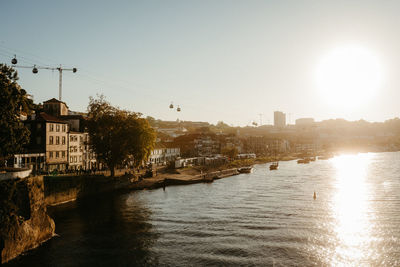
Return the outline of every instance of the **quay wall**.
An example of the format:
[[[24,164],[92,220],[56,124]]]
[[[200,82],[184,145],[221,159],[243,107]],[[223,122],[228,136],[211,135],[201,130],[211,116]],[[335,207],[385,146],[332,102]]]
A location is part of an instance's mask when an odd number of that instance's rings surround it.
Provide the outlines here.
[[[26,251],[35,248],[55,235],[55,222],[47,215],[47,205],[56,205],[97,194],[102,193],[126,190],[154,189],[171,185],[180,185],[207,182],[211,182],[214,180],[238,174],[237,168],[234,169],[222,170],[194,176],[188,179],[175,179],[171,178],[137,181],[133,175],[126,175],[119,177],[113,178],[100,175],[64,176],[41,176],[16,179],[0,180],[0,262],[4,263],[16,257]]]
[[[131,183],[132,176],[128,175],[115,178],[112,178],[100,175],[84,175],[80,176],[44,176],[44,193],[46,205],[56,205],[92,195],[107,192],[111,192],[119,189],[128,188]]]

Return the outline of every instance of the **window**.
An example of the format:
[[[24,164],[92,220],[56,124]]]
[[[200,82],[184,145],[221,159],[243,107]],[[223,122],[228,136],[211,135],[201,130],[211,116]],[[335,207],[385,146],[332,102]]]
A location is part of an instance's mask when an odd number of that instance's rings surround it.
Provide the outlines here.
[[[66,125],[64,123],[62,126],[62,132],[66,132]]]
[[[73,147],[70,147],[70,152],[73,152]]]
[[[54,131],[54,125],[50,123],[49,126],[49,130],[50,132]]]
[[[56,126],[56,131],[59,132],[60,130],[60,125],[58,123]]]
[[[78,151],[77,146],[74,146],[74,152],[77,152]]]
[[[80,136],[80,142],[83,142],[83,138],[84,137]]]
[[[56,158],[59,158],[59,153],[60,152],[56,151]]]
[[[70,162],[73,162],[73,157],[71,155],[70,160]]]
[[[53,142],[53,136],[50,136],[49,139],[49,144],[52,145],[53,145],[54,140]]]
[[[82,162],[82,156],[79,156],[79,162]]]
[[[66,141],[66,139],[63,135],[62,140],[62,145],[65,145]]]
[[[56,136],[56,145],[59,145],[60,144],[60,140],[59,136]]]
[[[65,151],[62,151],[62,158],[65,158]]]
[[[53,152],[49,152],[49,158],[53,158]]]
[[[70,135],[70,142],[74,141],[73,140],[73,136],[71,135]]]
[[[74,156],[74,162],[77,162],[77,156]]]
[[[41,129],[41,125],[42,126],[39,122],[37,125],[37,129]]]

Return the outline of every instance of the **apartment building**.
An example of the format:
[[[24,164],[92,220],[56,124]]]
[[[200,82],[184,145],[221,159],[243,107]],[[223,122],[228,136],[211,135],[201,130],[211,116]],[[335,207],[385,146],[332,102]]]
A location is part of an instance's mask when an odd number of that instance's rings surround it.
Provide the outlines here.
[[[52,171],[56,169],[59,170],[64,170],[67,168],[68,160],[68,145],[67,141],[68,133],[68,124],[65,122],[55,117],[44,112],[40,112],[39,114],[32,114],[24,123],[31,133],[30,142],[26,147],[27,153],[15,155],[14,160],[14,166],[29,167],[35,170],[43,170]]]
[[[180,149],[178,148],[170,148],[158,147],[154,149],[153,149],[149,157],[148,162],[148,163],[157,164],[165,164],[173,161],[180,156]]]
[[[73,170],[80,170],[84,169],[83,163],[84,157],[84,133],[78,132],[69,132],[68,137],[68,169]]]

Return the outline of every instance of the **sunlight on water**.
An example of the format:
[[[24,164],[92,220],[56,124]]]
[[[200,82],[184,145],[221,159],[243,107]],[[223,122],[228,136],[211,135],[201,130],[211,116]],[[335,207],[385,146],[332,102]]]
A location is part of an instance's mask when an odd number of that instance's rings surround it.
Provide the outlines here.
[[[367,154],[362,155],[343,155],[332,159],[331,161],[336,170],[336,184],[335,182],[336,191],[333,197],[332,207],[336,225],[334,227],[337,237],[337,242],[332,263],[335,266],[360,266],[365,255],[368,251],[370,241],[369,234],[371,228],[368,216],[369,208],[367,199],[368,195],[368,187],[366,179],[371,156]]]

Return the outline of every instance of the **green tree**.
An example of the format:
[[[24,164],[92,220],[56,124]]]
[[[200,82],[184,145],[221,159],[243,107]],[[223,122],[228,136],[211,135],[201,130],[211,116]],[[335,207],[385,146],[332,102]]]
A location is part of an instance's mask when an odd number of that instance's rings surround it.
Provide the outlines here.
[[[23,150],[23,146],[29,142],[29,137],[30,133],[29,131],[20,120],[20,116],[21,112],[25,112],[29,114],[30,111],[33,106],[32,100],[27,97],[26,91],[19,86],[17,82],[18,78],[17,72],[12,68],[0,63],[0,143],[0,157],[4,160],[10,155],[21,152]]]
[[[224,155],[225,155],[231,159],[234,159],[238,154],[238,149],[235,147],[226,147],[222,149],[221,153]]]
[[[113,106],[105,100],[104,95],[95,99],[91,97],[88,108],[88,119],[87,123],[90,139],[90,144],[97,155],[98,159],[104,162],[111,169],[111,176],[114,176],[114,171],[116,166],[125,162],[133,156],[134,165],[139,166],[145,160],[147,160],[154,146],[155,140],[155,132],[150,126],[147,120],[142,118],[140,113],[121,110]]]

